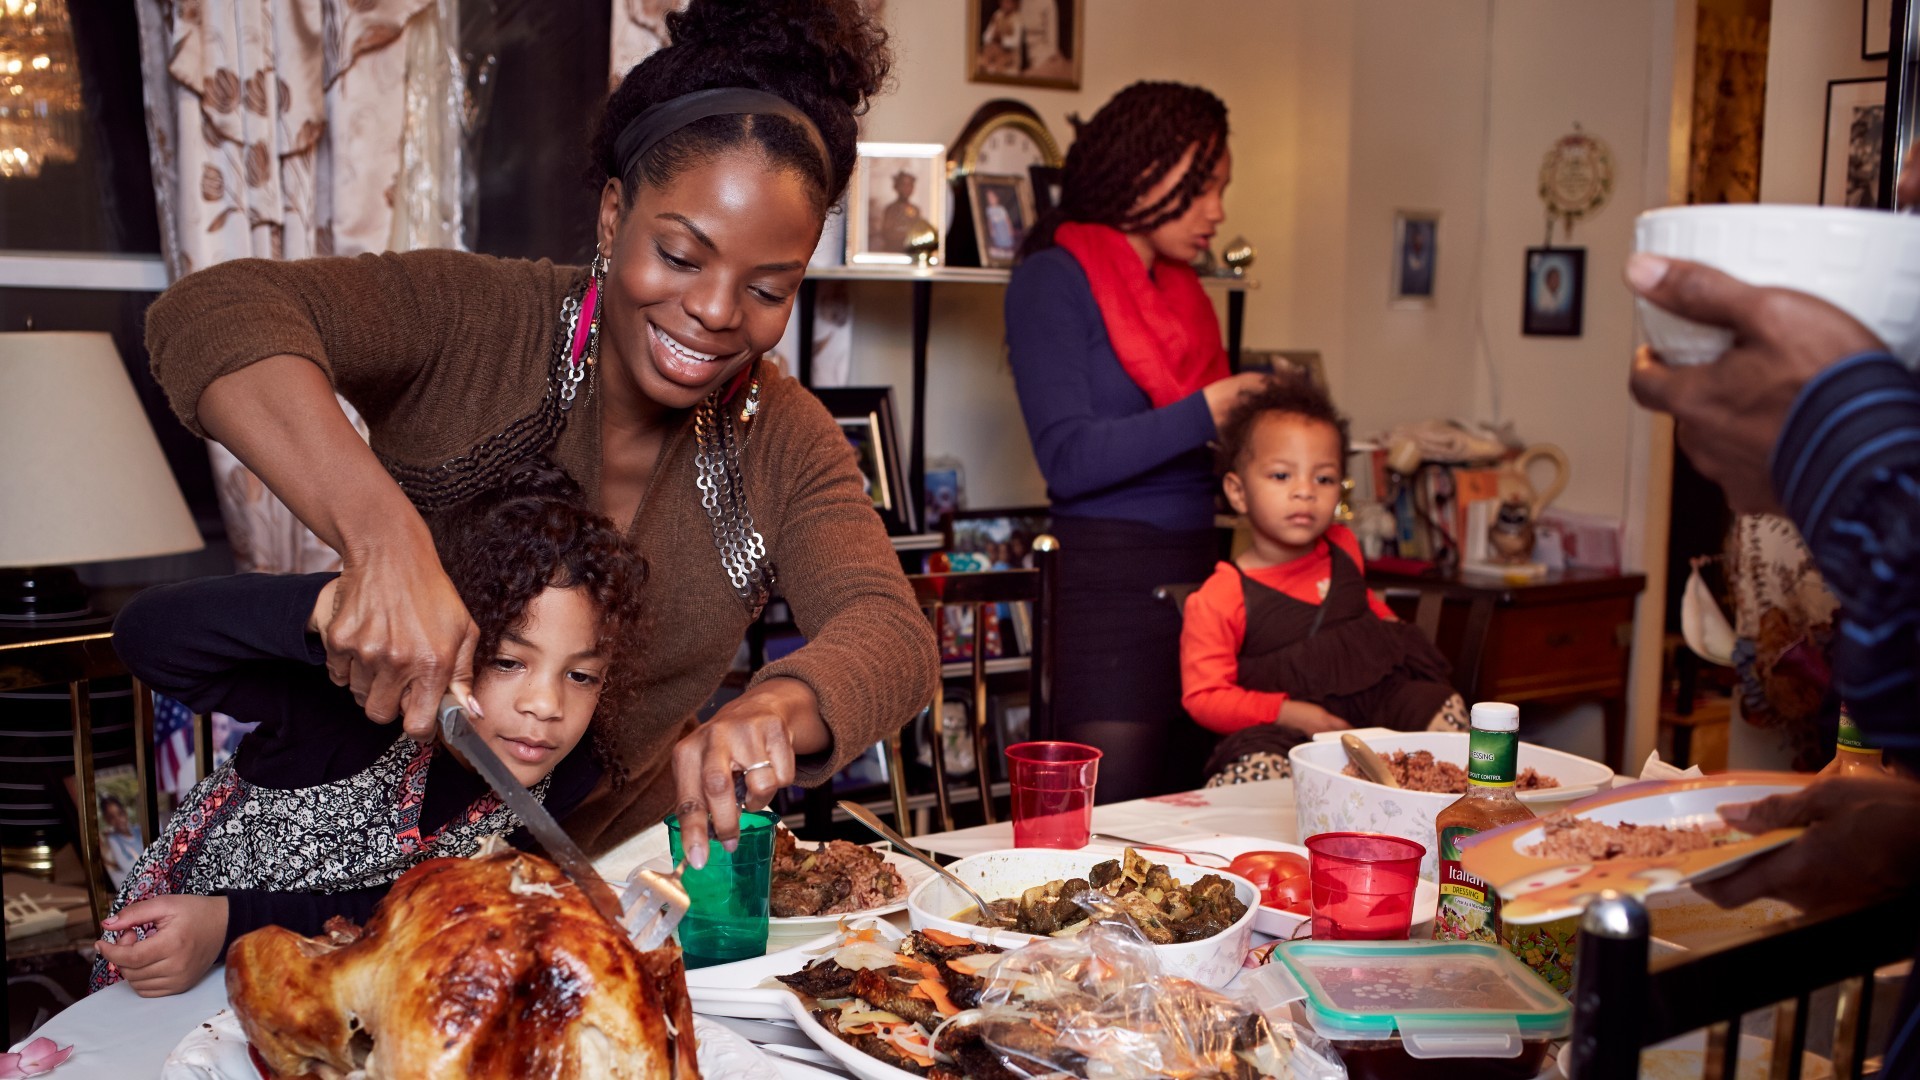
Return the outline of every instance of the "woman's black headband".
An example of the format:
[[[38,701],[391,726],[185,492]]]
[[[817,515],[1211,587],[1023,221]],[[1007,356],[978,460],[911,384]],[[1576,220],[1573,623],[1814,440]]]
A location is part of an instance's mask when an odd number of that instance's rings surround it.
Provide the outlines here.
[[[722,115],[759,115],[783,117],[798,125],[809,137],[820,157],[824,175],[831,184],[831,159],[817,125],[802,111],[778,95],[743,87],[726,87],[693,92],[650,106],[628,123],[614,143],[614,156],[619,164],[619,177],[624,180],[643,156],[668,135],[701,119]]]

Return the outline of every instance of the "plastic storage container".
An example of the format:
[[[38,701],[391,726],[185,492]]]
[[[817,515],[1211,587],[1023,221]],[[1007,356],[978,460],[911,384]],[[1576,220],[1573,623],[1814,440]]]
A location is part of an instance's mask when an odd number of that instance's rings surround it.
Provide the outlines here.
[[[1466,1076],[1531,1080],[1544,1070],[1551,1042],[1571,1032],[1571,1006],[1504,948],[1490,943],[1411,941],[1341,942],[1296,941],[1280,944],[1262,982],[1301,1003],[1308,1022],[1339,1053],[1351,1080],[1420,1080]]]

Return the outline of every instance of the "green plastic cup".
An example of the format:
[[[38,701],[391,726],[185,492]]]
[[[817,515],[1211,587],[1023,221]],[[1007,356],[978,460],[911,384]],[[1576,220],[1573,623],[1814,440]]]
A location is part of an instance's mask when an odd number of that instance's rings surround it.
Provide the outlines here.
[[[765,955],[769,929],[769,891],[776,818],[767,812],[741,811],[740,836],[736,850],[730,853],[717,841],[709,840],[706,865],[698,870],[686,865],[682,879],[692,904],[677,930],[686,968],[692,969]],[[676,865],[686,864],[681,829],[677,816],[666,819],[672,861]]]

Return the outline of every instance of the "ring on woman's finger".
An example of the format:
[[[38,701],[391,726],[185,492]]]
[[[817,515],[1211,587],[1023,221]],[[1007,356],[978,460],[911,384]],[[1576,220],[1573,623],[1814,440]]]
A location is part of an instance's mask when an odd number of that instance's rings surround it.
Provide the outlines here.
[[[748,774],[761,769],[770,769],[774,768],[774,762],[770,760],[763,760],[752,764],[744,766],[740,770],[743,775]]]

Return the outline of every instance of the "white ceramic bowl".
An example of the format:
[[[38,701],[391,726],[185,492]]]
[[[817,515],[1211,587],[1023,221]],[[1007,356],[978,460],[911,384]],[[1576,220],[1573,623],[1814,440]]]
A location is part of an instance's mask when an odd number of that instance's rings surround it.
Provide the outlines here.
[[[1232,883],[1238,899],[1248,907],[1246,914],[1225,931],[1202,941],[1153,946],[1162,974],[1186,978],[1214,988],[1224,987],[1237,973],[1249,948],[1260,901],[1255,886],[1238,876],[1144,853],[1153,861],[1165,864],[1176,881],[1189,883],[1215,873]],[[1075,851],[1036,848],[993,851],[960,859],[947,868],[988,900],[1016,897],[1029,888],[1052,881],[1087,877],[1094,865],[1120,856],[1118,851],[1093,849]],[[908,896],[909,921],[914,929],[936,929],[1012,949],[1037,939],[1033,936],[952,919],[973,906],[973,901],[944,878],[936,875],[920,883]]]
[[[1323,832],[1351,831],[1383,833],[1412,840],[1426,847],[1421,876],[1432,880],[1436,875],[1437,860],[1435,819],[1458,795],[1392,789],[1342,773],[1349,760],[1337,737],[1300,744],[1290,752],[1299,833],[1303,840]],[[1521,742],[1518,749],[1518,768],[1532,767],[1560,781],[1560,787],[1519,793],[1519,798],[1540,816],[1610,785],[1614,773],[1608,766],[1565,752]],[[1397,733],[1376,729],[1359,733],[1363,741],[1383,756],[1393,751],[1429,750],[1436,759],[1466,766],[1468,734],[1443,732]]]
[[[1755,285],[1785,287],[1819,296],[1855,316],[1911,367],[1920,366],[1920,217],[1852,208],[1769,205],[1714,205],[1663,208],[1640,214],[1636,224],[1636,250],[1704,263]],[[1731,346],[1731,332],[1690,322],[1640,299],[1638,307],[1649,343],[1669,364],[1709,363]]]

